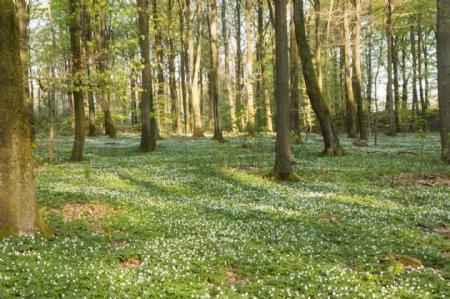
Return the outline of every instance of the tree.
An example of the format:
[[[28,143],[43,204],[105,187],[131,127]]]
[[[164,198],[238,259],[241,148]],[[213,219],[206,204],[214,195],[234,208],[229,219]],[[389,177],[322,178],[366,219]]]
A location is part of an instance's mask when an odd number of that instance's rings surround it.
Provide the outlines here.
[[[276,150],[275,165],[273,174],[276,179],[283,180],[296,180],[297,178],[292,171],[292,167],[290,143],[290,126],[289,81],[284,77],[289,74],[288,55],[288,40],[286,12],[286,0],[275,0],[275,31],[276,53],[275,95],[277,112],[276,121],[276,129],[277,133],[276,142]]]
[[[80,162],[83,160],[83,156],[85,140],[85,114],[83,93],[81,89],[81,79],[80,79],[82,71],[81,56],[81,44],[80,46],[81,31],[78,14],[80,6],[79,0],[69,1],[69,26],[70,34],[71,56],[72,65],[73,85],[74,88],[73,93],[75,116],[75,137],[71,157],[71,161],[76,162]]]
[[[245,27],[246,35],[247,57],[246,63],[247,79],[246,83],[247,93],[247,122],[246,129],[250,136],[255,137],[256,132],[255,129],[255,118],[254,107],[253,78],[253,48],[252,43],[251,20],[251,9],[252,5],[250,0],[245,0]]]
[[[302,64],[302,68],[308,96],[314,111],[319,121],[323,138],[325,148],[322,154],[326,156],[331,155],[339,156],[344,154],[339,139],[338,132],[331,117],[330,111],[323,97],[318,84],[314,70],[311,54],[311,50],[306,38],[305,19],[303,8],[303,0],[294,0],[294,18],[296,34],[296,38],[300,53],[300,57]]]
[[[2,58],[0,62],[0,183],[0,234],[31,233],[35,231],[36,209],[35,182],[33,174],[32,149],[30,137],[29,108],[23,91],[24,81],[24,74],[21,62],[19,40],[17,29],[18,25],[12,0],[0,0],[0,54]]]
[[[214,134],[213,139],[220,142],[224,142],[222,131],[220,114],[219,107],[219,94],[220,90],[219,73],[219,58],[217,40],[217,7],[216,0],[211,0],[210,7],[211,7],[210,14],[210,32],[211,54],[211,65],[212,63],[211,78],[212,83],[211,86],[212,90],[211,91],[213,107],[214,115]]]
[[[438,79],[438,90],[439,106],[440,124],[441,146],[441,160],[450,164],[450,83],[450,2],[446,0],[438,0],[437,3],[438,6],[437,11],[437,28],[436,32],[437,44]]]
[[[154,125],[156,125],[156,121],[151,113],[153,112],[153,92],[152,85],[151,68],[149,52],[150,52],[149,29],[149,0],[137,0],[139,31],[139,41],[143,66],[142,71],[142,88],[143,90],[141,94],[141,138],[139,150],[143,152],[148,152],[156,150],[156,139],[155,130],[150,129]]]

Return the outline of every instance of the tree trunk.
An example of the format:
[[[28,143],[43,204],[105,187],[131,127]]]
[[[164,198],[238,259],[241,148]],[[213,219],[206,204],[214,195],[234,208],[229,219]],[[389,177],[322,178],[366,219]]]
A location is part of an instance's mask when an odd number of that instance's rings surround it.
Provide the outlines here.
[[[247,57],[246,63],[247,77],[246,83],[247,95],[247,123],[246,127],[247,131],[251,137],[256,137],[255,124],[254,102],[253,81],[253,47],[252,42],[251,19],[251,6],[252,8],[251,0],[245,0],[245,23],[246,35]]]
[[[394,101],[394,109],[395,109],[394,113],[395,123],[396,133],[401,132],[400,115],[400,95],[399,76],[398,67],[399,69],[398,48],[398,41],[397,39],[393,39],[393,73]]]
[[[214,116],[214,134],[213,139],[223,143],[224,141],[222,133],[221,120],[219,106],[219,93],[220,85],[219,78],[220,74],[219,69],[219,57],[217,41],[217,7],[216,0],[211,0],[210,4],[211,9],[210,14],[210,32],[211,54],[211,62],[212,66],[211,75],[211,91],[213,108]]]
[[[154,151],[156,148],[156,136],[154,132],[150,127],[157,123],[154,117],[153,98],[153,94],[151,70],[151,66],[149,54],[150,52],[149,29],[149,0],[137,0],[139,29],[139,41],[141,53],[141,57],[144,67],[142,70],[142,85],[143,91],[141,94],[141,138],[139,151],[146,152]]]
[[[174,4],[173,3],[174,0],[168,0],[168,8],[169,30],[169,76],[170,86],[171,108],[171,112],[173,116],[173,129],[176,134],[179,135],[181,134],[181,117],[178,99],[177,87],[175,71],[175,63],[176,55],[174,47],[174,33],[172,28],[174,20],[172,16]]]
[[[387,103],[389,111],[389,123],[388,136],[396,136],[395,120],[393,100],[393,73],[392,69],[393,61],[393,43],[392,20],[392,15],[393,7],[392,0],[387,0],[387,23],[386,27],[387,35],[387,50],[388,54],[387,60],[388,58],[387,65],[387,75],[388,79],[387,86]]]
[[[343,15],[343,23],[344,45],[344,56],[345,60],[344,64],[345,72],[345,86],[346,96],[347,118],[347,132],[349,138],[357,138],[357,123],[356,119],[357,115],[357,111],[355,99],[353,89],[352,80],[350,70],[350,51],[351,47],[350,34],[349,17],[346,3],[348,0],[342,1]]]
[[[184,120],[185,134],[189,134],[191,132],[190,121],[190,115],[189,98],[187,94],[186,77],[189,78],[188,56],[186,51],[187,51],[188,46],[186,42],[184,26],[184,19],[186,12],[186,7],[182,0],[179,0],[179,21],[180,43],[180,71],[181,91],[181,95],[183,104]],[[191,85],[188,83],[189,87]]]
[[[357,107],[357,117],[358,121],[359,135],[361,140],[368,140],[368,135],[367,131],[365,106],[363,100],[362,91],[361,58],[360,54],[361,48],[360,49],[361,25],[361,0],[354,0],[355,8],[355,15],[354,36],[353,59],[353,90],[356,101]]]
[[[411,124],[410,129],[416,128],[416,124],[415,124],[418,111],[418,102],[417,79],[417,61],[416,40],[414,28],[414,25],[411,25],[410,34],[411,45],[412,65],[412,97],[413,97],[412,101]]]
[[[156,65],[157,73],[157,95],[155,105],[160,112],[158,117],[157,128],[154,127],[156,136],[160,139],[161,121],[161,111],[164,111],[165,93],[165,82],[163,68],[164,59],[163,50],[163,43],[161,22],[157,6],[158,2],[157,0],[153,0],[152,3],[153,21],[155,36],[155,47],[156,57],[157,67]]]
[[[232,133],[237,133],[238,129],[236,115],[236,104],[234,96],[234,92],[232,84],[230,69],[230,64],[229,41],[229,34],[227,30],[226,5],[227,0],[223,0],[222,5],[221,11],[222,29],[222,35],[224,46],[224,54],[225,58],[224,65],[225,69],[224,72],[226,91],[227,96],[230,107],[230,117],[232,129]]]
[[[297,138],[301,138],[300,111],[300,96],[301,94],[299,89],[300,81],[300,66],[298,46],[296,41],[295,32],[295,26],[293,17],[294,11],[293,3],[289,3],[291,11],[290,30],[290,130],[295,134]]]
[[[288,60],[288,42],[286,8],[286,0],[275,0],[275,30],[276,52],[275,96],[277,109],[276,126],[277,135],[276,142],[276,152],[274,172],[274,178],[282,180],[291,180],[294,176],[292,172],[292,167],[290,143],[290,123],[289,119],[290,115],[289,94],[289,82],[285,77],[289,71]]]
[[[16,0],[17,9],[18,23],[19,33],[20,53],[24,74],[24,95],[27,103],[29,101],[30,116],[29,120],[31,125],[30,135],[33,142],[36,134],[33,114],[33,99],[30,95],[29,80],[29,37],[28,29],[29,19],[27,6],[27,0]]]
[[[78,14],[80,6],[79,0],[70,1],[69,8],[69,24],[70,36],[72,68],[73,84],[73,94],[75,117],[75,136],[70,161],[76,162],[80,162],[83,160],[83,156],[85,140],[85,116],[83,92],[81,90],[82,83],[80,78],[83,71],[81,60],[81,44],[80,46],[81,31]]]
[[[100,74],[100,86],[102,90],[98,93],[100,103],[104,112],[105,123],[105,134],[112,138],[116,138],[116,130],[113,122],[111,110],[111,104],[105,90],[106,86],[106,77],[105,79],[107,68],[107,52],[108,50],[106,46],[106,29],[107,1],[101,1],[100,6],[100,10],[97,29],[96,32],[96,40],[98,69]]]
[[[332,120],[328,106],[324,100],[319,88],[313,66],[311,54],[311,50],[306,38],[305,21],[303,6],[303,0],[294,0],[294,17],[296,33],[296,38],[300,53],[300,58],[302,62],[302,67],[304,79],[306,84],[306,88],[312,107],[315,112],[320,124],[324,142],[325,148],[322,154],[325,155],[343,155],[343,151],[340,144],[337,130]]]
[[[202,24],[201,20],[202,16],[202,2],[199,0],[197,3],[197,12],[198,26],[197,30],[198,34],[196,47],[194,49],[194,44],[192,20],[193,18],[191,14],[191,4],[190,0],[186,0],[186,5],[187,29],[188,37],[189,57],[190,81],[190,98],[193,115],[194,126],[193,137],[204,137],[202,118],[200,103],[199,84],[199,75],[200,71],[202,47],[201,38],[201,31]]]
[[[1,87],[0,92],[0,133],[0,235],[10,235],[21,233],[31,233],[35,232],[36,205],[35,186],[33,174],[32,151],[30,136],[29,107],[25,97],[24,88],[24,73],[21,61],[19,39],[17,28],[17,21],[13,1],[7,0],[0,0],[0,56],[0,83]]]
[[[321,5],[320,0],[314,0],[313,5],[314,3],[314,7],[315,29],[315,56],[316,68],[317,80],[320,91],[322,92],[323,86],[321,60],[322,40],[320,24],[321,20]]]
[[[236,105],[237,123],[239,131],[243,130],[245,126],[245,120],[243,116],[242,90],[243,88],[242,84],[243,70],[242,54],[241,37],[241,0],[236,0],[236,57],[236,61],[235,65],[236,71],[235,70],[236,76]]]
[[[437,29],[436,33],[437,43],[438,84],[438,94],[439,104],[440,124],[441,146],[441,159],[446,163],[450,164],[450,83],[450,2],[446,0],[437,0]]]

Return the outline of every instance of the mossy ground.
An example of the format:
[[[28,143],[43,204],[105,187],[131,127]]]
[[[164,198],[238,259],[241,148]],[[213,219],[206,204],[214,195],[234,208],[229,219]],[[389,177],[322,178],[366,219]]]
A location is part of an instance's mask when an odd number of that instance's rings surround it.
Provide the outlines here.
[[[263,175],[274,166],[273,147],[275,140],[270,137],[247,139],[226,137],[229,142],[222,144],[207,139],[167,138],[159,142],[157,152],[145,154],[136,152],[139,144],[139,136],[126,136],[112,140],[101,137],[86,140],[86,162],[75,164],[64,161],[70,154],[71,139],[58,140],[56,154],[60,159],[56,165],[45,165],[46,148],[40,145],[36,150],[36,174],[38,199],[45,221],[54,234],[49,238],[22,236],[0,240],[0,298],[154,298],[210,297],[226,298],[269,298],[441,298],[450,297],[449,235],[445,233],[450,225],[450,188],[446,182],[450,175],[448,166],[440,164],[438,135],[424,137],[381,137],[378,147],[361,148],[351,147],[351,140],[343,138],[346,157],[318,157],[323,145],[319,136],[310,136],[306,144],[293,144],[294,170],[301,182],[287,183],[264,179]],[[411,269],[395,259],[385,259],[390,254],[418,259],[423,266]],[[252,145],[242,148],[243,141]],[[440,178],[430,183],[429,177]]]

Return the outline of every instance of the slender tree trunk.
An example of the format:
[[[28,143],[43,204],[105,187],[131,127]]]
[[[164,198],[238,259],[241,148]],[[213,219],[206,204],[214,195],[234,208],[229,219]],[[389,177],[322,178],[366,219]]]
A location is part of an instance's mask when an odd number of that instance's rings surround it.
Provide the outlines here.
[[[441,145],[441,159],[446,163],[450,164],[450,85],[450,2],[446,0],[437,0],[437,28],[436,32],[437,46],[438,78],[438,93],[439,105],[440,123]]]
[[[232,128],[233,134],[238,132],[237,120],[236,115],[236,105],[233,87],[232,84],[230,69],[230,64],[229,41],[229,34],[227,30],[226,5],[227,0],[223,0],[221,9],[222,31],[222,36],[224,45],[225,67],[224,74],[225,80],[226,92],[228,100],[230,107],[230,117]]]
[[[320,124],[324,142],[325,148],[322,154],[325,155],[343,155],[343,151],[340,144],[337,130],[333,122],[328,106],[324,100],[319,88],[313,66],[311,54],[311,50],[306,38],[305,21],[303,6],[303,0],[294,0],[294,17],[296,33],[296,38],[299,48],[302,65],[303,74],[306,85],[306,89],[312,106],[315,112]]]
[[[289,73],[288,58],[288,42],[286,8],[286,0],[275,0],[275,30],[276,52],[275,96],[277,108],[276,127],[277,132],[275,165],[274,170],[274,175],[276,179],[287,180],[292,180],[294,176],[292,172],[290,141],[290,123],[289,119],[290,115],[289,94],[289,81],[285,79],[285,74]]]
[[[246,82],[247,94],[247,131],[251,137],[256,137],[255,124],[254,101],[253,82],[253,48],[252,41],[251,18],[251,6],[252,8],[251,0],[245,0],[245,26],[246,34],[247,58],[246,62],[247,78]]]
[[[371,117],[372,105],[373,97],[372,99],[373,89],[373,68],[372,63],[373,51],[372,46],[373,48],[373,30],[371,25],[368,29],[369,31],[367,35],[367,68],[366,66],[367,74],[367,88],[366,92],[367,96],[368,116],[368,130],[370,135],[371,133]],[[372,11],[372,3],[370,0],[369,9],[369,15]]]
[[[410,129],[416,128],[416,124],[415,124],[418,111],[418,103],[417,80],[417,60],[416,41],[414,25],[411,25],[410,36],[411,44],[412,66],[412,105],[411,120],[411,124]]]
[[[403,37],[401,45],[401,62],[402,60],[401,67],[402,87],[402,100],[401,109],[405,111],[408,109],[408,80],[406,68],[406,58],[407,54],[406,53],[406,47],[407,45],[404,37]]]
[[[241,0],[236,0],[236,60],[235,66],[236,70],[236,103],[237,123],[239,131],[243,130],[245,126],[245,121],[242,110],[243,110],[242,93],[243,85],[242,87],[243,67],[242,57],[241,34]]]
[[[427,126],[426,121],[426,115],[427,107],[424,94],[423,80],[422,63],[423,65],[422,56],[422,50],[423,38],[422,36],[424,32],[423,32],[421,24],[422,18],[421,13],[419,13],[418,28],[418,33],[417,31],[418,36],[417,45],[417,64],[418,68],[417,69],[418,74],[419,91],[421,110],[421,115],[422,127],[423,131],[425,131]]]
[[[56,39],[56,35],[53,18],[51,6],[50,4],[48,7],[48,15],[50,26],[51,35],[52,43],[52,53],[50,63],[50,79],[51,83],[49,85],[48,111],[49,137],[49,163],[53,163],[54,159],[54,138],[55,136],[54,131],[54,127],[56,112],[56,91],[54,86],[56,78],[56,56],[57,50]]]
[[[392,0],[387,0],[387,23],[386,27],[387,35],[387,50],[388,54],[387,60],[388,58],[387,65],[387,75],[388,79],[387,88],[387,101],[389,109],[389,126],[388,135],[392,136],[396,136],[395,120],[393,98],[393,73],[392,69],[393,61],[393,42],[392,19],[392,15],[393,7]]]
[[[321,28],[320,24],[321,20],[321,4],[320,0],[314,0],[313,5],[314,3],[314,7],[315,29],[315,52],[316,70],[317,80],[319,87],[319,88],[322,93],[323,86],[321,61],[322,39]]]
[[[190,117],[189,98],[187,94],[186,77],[189,78],[188,56],[186,50],[187,52],[188,47],[185,36],[184,23],[186,11],[186,7],[183,0],[179,0],[179,21],[180,43],[180,73],[181,89],[182,103],[183,101],[184,120],[185,134],[190,134],[191,130],[190,123]],[[189,82],[187,86],[190,86]]]
[[[94,94],[92,90],[91,81],[91,69],[89,61],[89,56],[93,56],[89,48],[89,42],[92,42],[92,32],[90,24],[89,9],[86,3],[84,3],[82,8],[81,17],[81,23],[83,47],[82,52],[82,62],[87,73],[90,88],[87,93],[88,97],[89,117],[88,136],[96,136],[96,130],[95,107]],[[96,65],[93,62],[92,65]],[[94,71],[95,74],[95,68]]]
[[[107,68],[107,56],[106,37],[107,9],[107,5],[106,1],[101,1],[100,6],[100,12],[98,22],[98,26],[96,32],[96,41],[97,53],[98,57],[97,59],[99,72],[101,77],[100,80],[100,84],[102,89],[98,94],[100,99],[99,100],[104,112],[105,123],[105,134],[112,138],[116,138],[116,130],[113,122],[111,110],[111,104],[105,90],[106,86],[106,79],[105,79]]]
[[[32,151],[30,136],[29,107],[24,90],[24,72],[21,61],[19,39],[13,1],[7,0],[0,0],[0,56],[0,80],[2,87],[0,91],[0,175],[0,231],[2,235],[25,233],[31,233],[35,232],[36,204],[35,186],[33,174]]]
[[[165,93],[165,82],[163,69],[164,57],[162,43],[163,43],[161,22],[158,10],[158,0],[152,0],[153,23],[154,27],[155,37],[155,47],[157,67],[157,95],[155,105],[160,113],[158,118],[157,127],[152,127],[155,131],[156,136],[160,139],[161,121],[161,111],[164,111]]]
[[[394,112],[395,122],[396,132],[401,132],[400,115],[400,95],[399,76],[398,67],[399,69],[398,48],[398,43],[397,39],[393,39],[393,73],[394,101],[394,107],[395,111]]]
[[[83,71],[81,60],[81,44],[80,46],[81,31],[78,14],[80,6],[80,2],[77,0],[69,2],[69,19],[70,39],[72,59],[73,92],[75,119],[75,137],[71,157],[71,161],[76,162],[80,162],[83,160],[83,156],[85,140],[85,121],[84,100],[83,93],[81,90],[82,83],[80,78]]]
[[[366,115],[362,93],[362,89],[361,58],[360,54],[361,48],[360,49],[361,27],[361,0],[354,0],[355,12],[354,38],[353,57],[353,88],[354,96],[356,100],[357,108],[357,117],[358,121],[359,135],[361,140],[368,140],[368,137],[366,121]]]
[[[297,138],[301,138],[300,111],[300,96],[301,94],[299,89],[300,83],[300,68],[299,53],[295,35],[295,26],[293,17],[294,11],[293,1],[289,5],[291,10],[290,31],[290,130],[295,134]],[[316,68],[319,69],[320,67]],[[317,60],[317,54],[316,57]]]
[[[141,141],[139,151],[146,152],[154,151],[156,148],[156,138],[155,131],[150,129],[152,125],[156,124],[155,118],[152,112],[154,112],[153,105],[153,94],[151,70],[151,66],[149,54],[150,52],[149,29],[149,0],[138,0],[137,3],[138,11],[139,33],[139,41],[141,53],[141,57],[144,67],[142,70],[142,85],[143,91],[141,94]]]
[[[210,32],[211,54],[211,62],[212,66],[211,75],[211,91],[213,108],[214,116],[214,134],[213,139],[220,142],[224,142],[222,131],[219,101],[220,84],[219,79],[220,74],[219,65],[219,57],[217,41],[218,37],[217,30],[217,7],[216,0],[210,0]]]
[[[344,55],[345,61],[344,65],[345,71],[345,86],[346,96],[347,118],[347,132],[349,138],[357,138],[357,109],[354,95],[351,75],[350,70],[350,54],[351,44],[350,37],[349,14],[346,4],[348,0],[342,1],[343,17],[343,23],[344,45]]]
[[[171,108],[171,112],[173,116],[173,129],[176,134],[179,135],[181,134],[181,117],[177,94],[177,87],[175,71],[175,63],[176,55],[174,47],[174,34],[172,24],[174,22],[172,12],[173,14],[173,9],[174,5],[173,0],[168,0],[168,8],[169,30],[169,76],[170,86]]]

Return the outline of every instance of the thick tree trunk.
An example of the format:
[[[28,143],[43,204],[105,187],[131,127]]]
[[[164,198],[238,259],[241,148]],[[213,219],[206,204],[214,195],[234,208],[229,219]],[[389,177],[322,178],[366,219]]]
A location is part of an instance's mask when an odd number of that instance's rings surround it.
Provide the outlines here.
[[[2,58],[0,64],[0,154],[0,235],[5,235],[21,233],[31,233],[35,232],[36,206],[35,185],[33,176],[32,149],[30,137],[29,107],[26,100],[24,90],[24,73],[19,52],[20,47],[13,1],[7,0],[0,0],[0,54]]]
[[[246,82],[247,96],[247,123],[246,127],[247,131],[251,137],[256,137],[255,124],[254,101],[253,82],[254,82],[253,75],[253,47],[252,42],[251,19],[251,9],[252,5],[250,0],[245,0],[245,25],[246,35],[247,57],[246,62],[247,78]]]
[[[300,99],[301,95],[299,87],[300,85],[300,68],[299,53],[298,46],[296,41],[295,32],[295,26],[293,17],[294,11],[293,3],[291,2],[289,5],[291,10],[290,31],[290,130],[295,134],[297,138],[301,138],[300,111]]]
[[[30,135],[33,142],[36,134],[33,114],[33,99],[30,95],[29,80],[29,36],[28,27],[29,21],[27,0],[17,0],[16,3],[17,7],[18,25],[19,31],[20,53],[24,74],[24,95],[26,100],[29,104],[30,116],[29,120],[31,125]]]
[[[441,145],[441,159],[446,163],[450,164],[450,83],[450,2],[446,0],[437,0],[437,29],[436,33],[437,41],[438,82],[438,93],[439,105],[440,123]]]
[[[290,142],[290,128],[289,82],[285,77],[289,71],[288,60],[288,42],[286,8],[286,0],[275,0],[275,30],[276,52],[275,96],[277,108],[276,127],[277,134],[276,143],[276,152],[274,172],[274,178],[284,180],[291,180],[294,176],[292,172],[292,168]]]
[[[218,37],[217,30],[217,7],[216,0],[211,0],[210,5],[211,9],[210,14],[210,32],[211,54],[211,62],[212,66],[211,75],[211,91],[213,108],[214,116],[214,134],[213,139],[223,143],[224,141],[222,133],[221,119],[219,105],[219,93],[220,85],[219,78],[220,74],[219,69],[219,57],[217,41]]]
[[[149,29],[149,4],[148,0],[138,0],[137,3],[138,11],[139,33],[139,41],[141,53],[141,57],[144,67],[142,70],[142,85],[143,91],[141,94],[141,138],[139,151],[146,152],[154,151],[156,148],[156,136],[154,132],[151,128],[156,122],[153,113],[153,94],[151,70],[151,66],[149,54],[150,52]]]
[[[368,140],[368,135],[367,131],[365,106],[362,94],[362,83],[360,47],[361,29],[361,0],[354,0],[355,12],[354,38],[353,57],[353,90],[356,101],[357,107],[357,114],[359,134],[361,140]]]
[[[191,5],[190,0],[186,0],[187,35],[188,35],[187,39],[189,50],[189,59],[190,81],[190,99],[193,115],[193,124],[194,126],[193,137],[204,137],[200,100],[199,79],[201,60],[202,47],[201,38],[201,31],[202,24],[201,20],[202,16],[202,1],[197,2],[198,35],[196,48],[194,47],[193,28],[192,24]]]
[[[350,34],[349,17],[346,3],[348,0],[342,1],[343,17],[343,23],[344,45],[344,56],[345,60],[344,64],[345,72],[345,86],[346,96],[347,118],[347,132],[349,138],[357,138],[357,111],[350,70],[350,52],[351,47]]]
[[[80,6],[80,2],[77,0],[69,2],[69,20],[70,40],[72,57],[71,58],[72,62],[71,66],[73,79],[73,93],[75,117],[75,137],[71,157],[71,161],[76,162],[80,162],[83,160],[83,156],[85,140],[85,116],[83,92],[81,90],[82,83],[80,78],[83,71],[81,60],[81,44],[80,46],[81,31],[78,14]]]
[[[337,130],[331,117],[329,109],[323,98],[318,85],[312,61],[311,50],[306,38],[305,21],[303,6],[303,0],[294,0],[294,18],[296,30],[296,37],[299,48],[302,65],[303,74],[306,85],[306,89],[312,106],[315,112],[320,124],[324,142],[325,148],[322,154],[325,155],[343,155],[343,151],[340,144]]]

